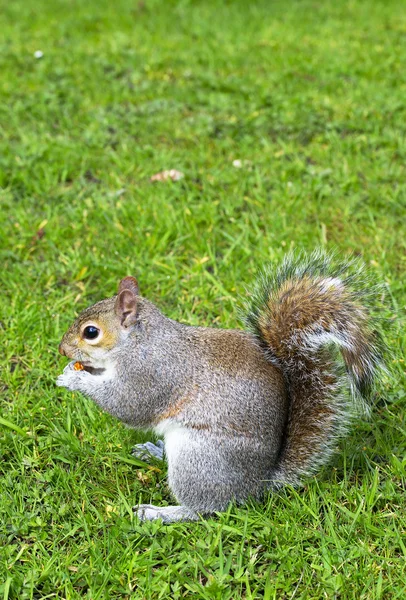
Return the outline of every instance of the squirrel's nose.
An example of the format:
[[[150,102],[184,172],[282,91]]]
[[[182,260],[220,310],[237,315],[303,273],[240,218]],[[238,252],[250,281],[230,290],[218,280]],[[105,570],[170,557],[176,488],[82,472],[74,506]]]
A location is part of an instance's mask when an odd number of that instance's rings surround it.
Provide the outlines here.
[[[63,347],[63,346],[62,342],[61,342],[58,348],[60,354],[66,356],[66,353]]]

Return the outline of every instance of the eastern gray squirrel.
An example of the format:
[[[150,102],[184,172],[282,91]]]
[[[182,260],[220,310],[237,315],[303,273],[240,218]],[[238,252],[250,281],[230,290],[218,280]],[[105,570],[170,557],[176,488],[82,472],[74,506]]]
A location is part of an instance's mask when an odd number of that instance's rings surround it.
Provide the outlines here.
[[[61,354],[73,359],[58,378],[57,385],[82,392],[105,410],[132,427],[152,430],[164,438],[170,490],[181,505],[162,507],[144,504],[133,508],[141,520],[161,519],[165,522],[196,520],[202,515],[224,510],[231,501],[243,502],[250,497],[258,498],[268,489],[277,489],[284,485],[297,485],[329,459],[338,439],[350,421],[357,398],[368,401],[381,361],[380,345],[368,307],[372,289],[363,283],[362,269],[356,259],[336,265],[331,255],[318,251],[311,254],[288,255],[279,267],[270,267],[261,277],[245,319],[248,331],[188,326],[167,318],[149,301],[140,295],[137,280],[130,276],[121,280],[116,296],[101,301],[83,311],[65,334],[59,347]],[[162,455],[162,444],[147,443],[138,447],[139,452]]]

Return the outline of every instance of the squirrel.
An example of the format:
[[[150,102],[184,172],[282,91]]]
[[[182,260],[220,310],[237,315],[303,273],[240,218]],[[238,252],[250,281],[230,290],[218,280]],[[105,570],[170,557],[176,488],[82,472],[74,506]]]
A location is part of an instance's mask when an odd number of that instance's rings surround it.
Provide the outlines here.
[[[351,422],[359,398],[363,407],[371,397],[382,361],[382,349],[368,305],[374,289],[365,284],[362,265],[354,258],[336,265],[334,256],[320,251],[287,255],[279,267],[271,267],[263,272],[245,317],[246,330],[231,330],[186,325],[164,316],[154,304],[140,295],[137,279],[127,276],[119,283],[117,295],[100,301],[82,312],[64,335],[59,347],[60,353],[72,359],[57,380],[57,385],[80,392],[94,400],[99,406],[131,427],[152,430],[165,442],[139,444],[134,451],[143,459],[147,453],[162,458],[164,449],[168,464],[168,484],[179,505],[162,507],[144,504],[133,508],[140,520],[162,519],[165,523],[193,520],[226,509],[230,502],[243,503],[249,498],[260,498],[268,490],[276,490],[287,485],[295,486],[329,460],[338,440]],[[77,371],[74,361],[81,361]]]

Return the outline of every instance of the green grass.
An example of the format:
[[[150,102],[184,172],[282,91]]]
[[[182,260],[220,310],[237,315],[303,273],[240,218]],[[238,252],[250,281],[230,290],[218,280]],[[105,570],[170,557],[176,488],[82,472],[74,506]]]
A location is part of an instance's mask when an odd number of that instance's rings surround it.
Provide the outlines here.
[[[171,317],[194,324],[237,327],[239,302],[262,264],[280,259],[291,246],[311,249],[319,245],[359,254],[389,289],[393,314],[401,316],[405,304],[406,18],[403,2],[392,0],[310,1],[114,1],[13,0],[1,6],[0,103],[1,366],[0,471],[0,599],[111,599],[125,598],[284,599],[297,598],[400,599],[405,597],[406,566],[406,434],[402,321],[395,326],[389,340],[393,353],[394,378],[384,382],[384,392],[370,420],[360,423],[340,446],[333,462],[301,490],[287,490],[263,503],[242,507],[202,523],[163,526],[159,523],[137,524],[130,509],[136,502],[170,503],[164,468],[142,466],[129,455],[133,444],[148,437],[125,428],[82,397],[56,388],[54,381],[66,362],[57,353],[58,341],[76,313],[94,301],[115,293],[117,282],[125,274],[136,274],[142,291]],[[186,177],[177,183],[151,184],[150,175],[169,167],[182,170]]]

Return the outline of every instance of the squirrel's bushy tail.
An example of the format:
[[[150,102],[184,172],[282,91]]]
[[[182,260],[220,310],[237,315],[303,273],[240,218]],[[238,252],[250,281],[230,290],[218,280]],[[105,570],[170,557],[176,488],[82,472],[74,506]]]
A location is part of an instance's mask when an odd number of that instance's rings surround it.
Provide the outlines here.
[[[350,420],[357,398],[365,403],[371,395],[377,370],[381,364],[381,344],[368,308],[372,297],[377,294],[377,288],[365,281],[362,264],[355,259],[336,265],[332,255],[318,251],[311,254],[289,254],[280,267],[263,274],[246,319],[247,323],[259,339],[271,361],[279,366],[284,374],[289,392],[290,406],[283,447],[274,476],[273,488],[285,484],[297,485],[303,476],[310,474],[328,459],[340,435]]]

